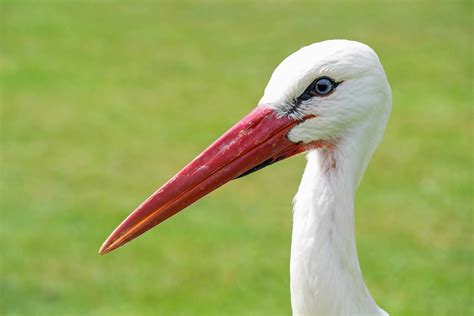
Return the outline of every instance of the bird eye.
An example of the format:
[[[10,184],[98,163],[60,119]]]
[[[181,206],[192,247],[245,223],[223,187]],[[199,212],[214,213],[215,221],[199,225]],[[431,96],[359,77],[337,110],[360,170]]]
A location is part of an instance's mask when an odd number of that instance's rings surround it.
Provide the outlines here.
[[[323,97],[328,95],[332,93],[337,86],[342,82],[336,82],[332,79],[328,77],[319,77],[310,84],[306,89],[299,97],[295,99],[295,106],[298,106],[302,102],[310,99],[314,97]]]
[[[315,80],[313,88],[313,94],[316,95],[322,96],[326,95],[330,93],[334,90],[335,86],[334,80],[333,82],[331,78],[323,77],[316,80]]]

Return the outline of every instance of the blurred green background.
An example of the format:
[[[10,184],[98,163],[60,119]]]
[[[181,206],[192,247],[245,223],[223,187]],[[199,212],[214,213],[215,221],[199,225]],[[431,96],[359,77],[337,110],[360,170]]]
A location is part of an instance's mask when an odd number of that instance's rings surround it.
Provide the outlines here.
[[[132,209],[257,103],[274,68],[285,57],[302,46],[325,39],[345,38],[366,42],[378,52],[393,88],[393,111],[384,141],[375,155],[358,192],[356,206],[356,232],[360,260],[367,285],[379,305],[393,315],[473,315],[473,124],[472,98],[473,9],[471,1],[347,1],[161,2],[143,1],[1,1],[0,65],[1,69],[1,312],[5,315],[121,315],[138,314],[183,315],[290,315],[289,282],[289,261],[291,229],[291,202],[304,169],[303,155],[227,185],[117,252],[101,257],[96,252],[109,233]]]

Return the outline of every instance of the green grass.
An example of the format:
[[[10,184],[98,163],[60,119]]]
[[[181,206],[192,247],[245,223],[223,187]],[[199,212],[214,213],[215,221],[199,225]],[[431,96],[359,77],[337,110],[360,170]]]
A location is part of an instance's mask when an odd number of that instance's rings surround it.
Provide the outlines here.
[[[96,252],[106,236],[139,203],[256,104],[274,67],[287,55],[306,44],[330,38],[349,38],[367,43],[378,52],[393,88],[394,107],[386,136],[373,159],[357,195],[356,228],[360,261],[368,287],[379,305],[394,315],[473,315],[473,143],[472,2],[442,1],[296,2],[290,1],[220,2],[80,1],[2,1],[0,9],[1,131],[1,312],[5,315],[125,315],[134,314],[185,315],[290,315],[289,284],[289,257],[291,222],[291,201],[303,172],[304,157],[298,157],[278,164],[249,177],[228,184],[159,227],[111,255],[100,257]]]

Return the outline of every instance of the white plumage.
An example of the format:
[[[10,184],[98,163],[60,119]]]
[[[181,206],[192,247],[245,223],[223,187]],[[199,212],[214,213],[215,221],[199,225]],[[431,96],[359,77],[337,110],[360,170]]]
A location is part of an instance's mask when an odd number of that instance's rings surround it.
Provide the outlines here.
[[[230,180],[246,175],[270,164],[304,151],[308,152],[308,162],[294,204],[290,271],[291,277],[291,302],[294,315],[387,315],[376,304],[365,285],[358,261],[354,231],[354,198],[356,190],[371,157],[382,137],[391,109],[391,90],[377,55],[367,46],[357,42],[342,40],[331,40],[304,47],[285,59],[275,70],[256,109],[233,127],[145,201],[109,236],[100,250],[102,254],[112,251],[155,226]]]
[[[277,67],[270,80],[260,103],[274,105],[277,110],[286,111],[281,105],[286,104],[299,95],[315,78],[326,76],[343,83],[331,95],[306,101],[302,106],[300,115],[312,114],[317,116],[293,128],[288,135],[292,142],[309,142],[322,139],[329,143],[326,147],[310,151],[307,156],[307,165],[294,204],[290,273],[291,277],[291,302],[294,315],[387,315],[376,304],[365,286],[359,264],[354,233],[354,195],[368,163],[383,134],[391,109],[391,90],[376,53],[367,46],[357,42],[341,40],[331,40],[304,47],[287,58]]]

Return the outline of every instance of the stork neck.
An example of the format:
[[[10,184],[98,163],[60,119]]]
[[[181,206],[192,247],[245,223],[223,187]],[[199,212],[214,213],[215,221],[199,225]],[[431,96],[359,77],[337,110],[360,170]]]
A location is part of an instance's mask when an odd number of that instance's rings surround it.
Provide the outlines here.
[[[365,151],[369,157],[360,156],[365,150],[355,151],[350,142],[341,142],[333,148],[316,150],[309,153],[307,166],[295,200],[293,220],[293,231],[290,268],[291,272],[291,301],[294,315],[379,315],[385,313],[376,304],[370,295],[364,283],[358,260],[354,232],[354,194],[360,179],[371,155],[371,151]]]

